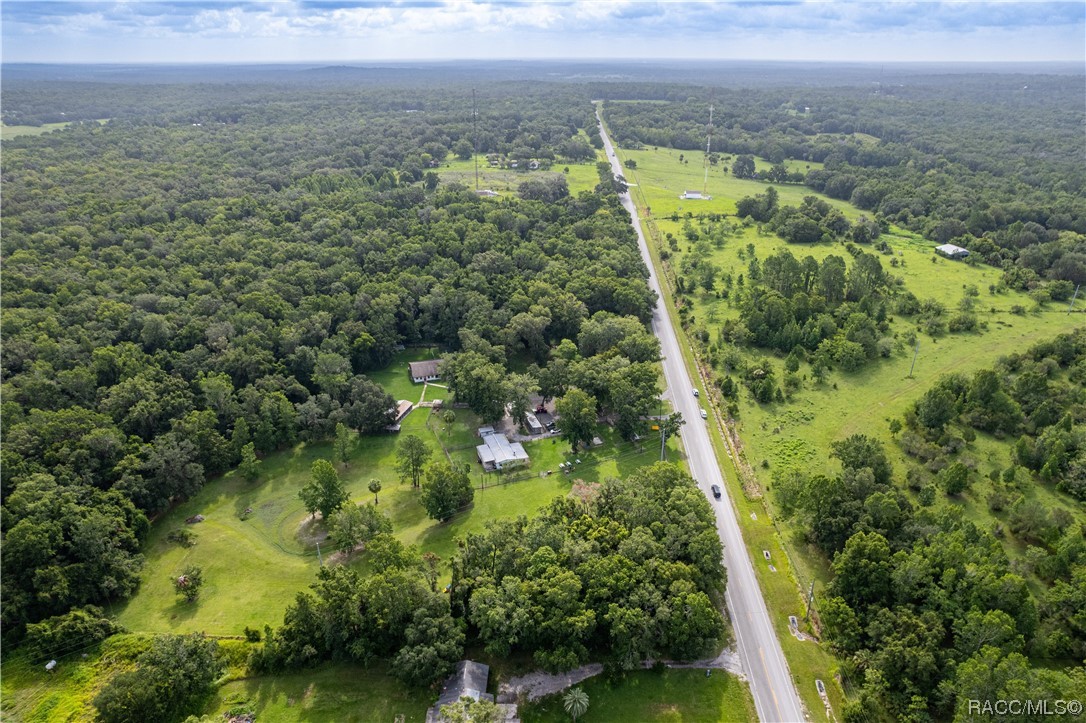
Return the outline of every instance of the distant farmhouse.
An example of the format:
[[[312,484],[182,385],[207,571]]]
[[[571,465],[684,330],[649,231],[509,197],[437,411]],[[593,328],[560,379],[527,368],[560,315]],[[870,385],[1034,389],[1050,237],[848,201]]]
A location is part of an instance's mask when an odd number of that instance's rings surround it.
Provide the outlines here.
[[[490,426],[479,427],[478,432],[484,443],[476,447],[478,459],[486,471],[494,471],[517,466],[526,466],[530,461],[529,457],[524,448],[519,442],[510,442],[505,435],[497,432]]]
[[[482,197],[497,197],[501,194],[490,189],[479,189],[474,192],[479,196]]]
[[[711,200],[712,198],[710,195],[704,194],[698,191],[691,190],[687,190],[679,196],[680,199],[689,200]]]
[[[969,255],[969,251],[962,247],[952,244],[943,244],[935,248],[935,251],[941,255],[953,259],[963,259]]]
[[[414,383],[421,383],[440,379],[440,369],[443,359],[435,359],[425,361],[409,362],[409,375]]]

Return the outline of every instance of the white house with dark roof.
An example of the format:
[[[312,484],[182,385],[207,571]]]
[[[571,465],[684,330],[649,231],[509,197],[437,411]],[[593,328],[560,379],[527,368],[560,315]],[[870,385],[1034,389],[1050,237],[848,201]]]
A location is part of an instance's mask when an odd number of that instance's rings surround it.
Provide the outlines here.
[[[433,360],[417,361],[408,363],[409,369],[409,375],[414,383],[421,383],[440,379],[440,368],[443,362],[442,358]]]

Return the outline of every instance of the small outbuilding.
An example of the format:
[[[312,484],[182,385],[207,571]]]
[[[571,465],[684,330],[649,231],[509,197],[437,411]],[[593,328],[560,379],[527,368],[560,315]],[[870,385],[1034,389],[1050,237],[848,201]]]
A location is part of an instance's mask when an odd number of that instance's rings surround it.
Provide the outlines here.
[[[401,423],[406,416],[412,411],[414,407],[413,403],[407,400],[398,400],[396,408],[390,410],[394,415],[394,420],[392,424],[388,425],[385,429],[390,432],[399,432],[401,429]]]
[[[409,375],[414,383],[421,383],[440,379],[440,368],[444,360],[440,359],[409,362]]]
[[[965,248],[952,244],[943,244],[935,248],[935,251],[939,254],[948,258],[955,259],[962,259],[968,256],[970,252]]]
[[[535,414],[529,412],[525,416],[525,420],[526,426],[530,434],[534,435],[543,434],[545,430],[543,423],[540,420]]]
[[[712,197],[695,190],[687,190],[679,196],[680,199],[689,200],[711,200]]]

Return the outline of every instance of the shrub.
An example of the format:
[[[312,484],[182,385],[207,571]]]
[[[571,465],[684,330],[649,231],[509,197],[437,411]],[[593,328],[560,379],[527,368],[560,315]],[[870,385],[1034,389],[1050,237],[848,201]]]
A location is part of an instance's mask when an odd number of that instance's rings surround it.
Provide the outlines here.
[[[192,530],[181,528],[170,532],[167,536],[167,541],[175,543],[187,548],[195,545],[196,537]]]
[[[105,615],[101,608],[94,606],[86,606],[74,609],[63,615],[52,617],[27,626],[27,646],[32,655],[41,658],[59,656],[100,641],[123,630]]]

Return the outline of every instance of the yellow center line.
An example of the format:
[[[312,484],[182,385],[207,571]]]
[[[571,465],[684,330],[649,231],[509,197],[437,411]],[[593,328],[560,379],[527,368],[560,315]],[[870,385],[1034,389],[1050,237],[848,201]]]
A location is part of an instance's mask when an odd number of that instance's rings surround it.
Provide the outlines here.
[[[769,689],[772,696],[776,713],[776,721],[781,721],[779,705],[768,669],[765,662],[764,649],[759,646],[759,654],[765,675],[766,679],[769,683]]]

